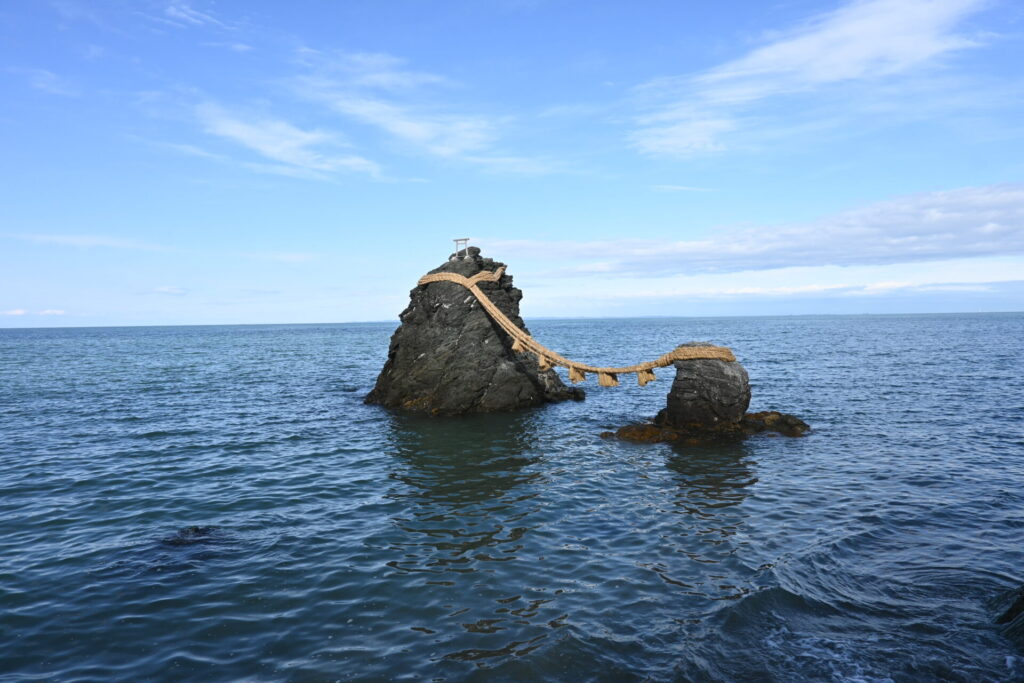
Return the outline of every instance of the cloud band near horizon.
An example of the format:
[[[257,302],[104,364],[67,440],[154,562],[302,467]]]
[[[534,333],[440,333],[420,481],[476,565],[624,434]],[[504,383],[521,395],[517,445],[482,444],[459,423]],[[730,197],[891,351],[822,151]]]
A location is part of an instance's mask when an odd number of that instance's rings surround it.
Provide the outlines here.
[[[1024,254],[1024,184],[1000,184],[910,195],[835,214],[809,223],[713,231],[701,239],[676,241],[624,240],[598,242],[480,239],[489,247],[506,253],[555,258],[567,252],[587,261],[572,272],[628,276],[660,276],[680,274],[719,273],[807,266],[878,265]]]

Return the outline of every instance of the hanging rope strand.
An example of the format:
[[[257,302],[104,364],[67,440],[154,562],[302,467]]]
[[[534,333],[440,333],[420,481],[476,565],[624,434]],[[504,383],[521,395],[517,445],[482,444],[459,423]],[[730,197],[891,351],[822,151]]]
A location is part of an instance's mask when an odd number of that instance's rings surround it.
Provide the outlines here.
[[[680,346],[654,360],[625,367],[598,367],[570,360],[540,344],[505,315],[477,285],[481,282],[498,282],[505,272],[504,266],[495,271],[483,271],[469,278],[455,273],[436,273],[423,276],[417,283],[422,286],[437,282],[449,282],[461,285],[470,291],[487,313],[513,339],[512,350],[518,352],[527,351],[536,354],[541,371],[557,365],[569,369],[569,380],[575,383],[584,380],[586,373],[598,374],[599,386],[617,386],[617,374],[636,374],[641,387],[656,378],[652,369],[671,365],[675,360],[713,359],[731,362],[737,360],[729,348],[714,346]]]

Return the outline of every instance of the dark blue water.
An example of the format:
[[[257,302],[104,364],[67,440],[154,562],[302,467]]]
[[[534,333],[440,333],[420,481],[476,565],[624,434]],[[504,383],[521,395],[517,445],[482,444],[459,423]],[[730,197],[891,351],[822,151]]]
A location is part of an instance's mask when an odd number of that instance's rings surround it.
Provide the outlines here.
[[[992,599],[1024,581],[1024,314],[981,315],[566,321],[536,321],[530,326],[540,341],[575,358],[615,365],[655,356],[685,340],[709,340],[732,347],[753,378],[753,409],[779,409],[799,415],[815,427],[805,439],[764,436],[719,447],[643,446],[600,439],[599,433],[655,413],[664,401],[671,370],[646,387],[589,388],[589,399],[512,415],[424,420],[362,405],[385,356],[392,324],[0,330],[0,674],[10,680],[232,680],[424,679],[429,680],[1024,680],[1024,651],[995,628]]]

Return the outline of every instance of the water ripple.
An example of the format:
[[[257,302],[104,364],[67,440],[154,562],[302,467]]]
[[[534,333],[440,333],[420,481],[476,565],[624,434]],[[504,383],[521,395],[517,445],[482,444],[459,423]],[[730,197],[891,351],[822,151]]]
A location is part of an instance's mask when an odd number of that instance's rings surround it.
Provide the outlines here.
[[[1024,432],[1022,315],[540,321],[531,328],[554,348],[622,363],[692,338],[731,345],[752,375],[755,408],[793,411],[815,427],[804,439],[762,437],[713,447],[639,446],[600,439],[599,433],[656,412],[672,374],[662,369],[654,385],[590,391],[587,400],[517,414],[434,420],[390,413],[361,403],[383,361],[392,325],[260,326],[0,331],[0,558],[0,675],[8,679],[337,680],[403,677],[439,680],[1024,680],[1024,652],[994,621],[997,599],[1024,582]],[[996,356],[980,362],[970,353],[982,344]]]

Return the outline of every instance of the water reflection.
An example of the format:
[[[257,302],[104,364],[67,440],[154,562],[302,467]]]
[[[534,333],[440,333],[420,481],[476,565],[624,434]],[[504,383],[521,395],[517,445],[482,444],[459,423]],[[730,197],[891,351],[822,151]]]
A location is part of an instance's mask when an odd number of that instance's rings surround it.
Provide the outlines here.
[[[665,540],[693,562],[685,566],[650,566],[667,583],[680,586],[692,594],[715,600],[733,600],[747,594],[750,588],[736,581],[737,576],[749,573],[737,559],[748,544],[744,531],[748,516],[741,504],[757,481],[748,445],[740,441],[700,447],[678,446],[666,462],[666,468],[674,474],[677,487],[672,502],[672,512],[680,517]]]
[[[433,591],[438,611],[409,629],[443,643],[437,654],[447,661],[481,661],[524,655],[546,638],[546,633],[562,624],[548,624],[561,616],[545,605],[553,597],[545,591],[531,588],[531,562],[522,556],[529,533],[541,525],[539,500],[547,477],[537,466],[544,458],[533,450],[537,434],[537,415],[525,413],[437,420],[406,415],[391,415],[388,442],[394,465],[389,475],[396,484],[387,497],[400,505],[391,519],[395,531],[390,540],[391,560],[385,562],[411,589]],[[504,576],[502,582],[494,582],[494,575]]]
[[[717,509],[737,505],[746,498],[748,487],[758,482],[752,467],[755,463],[750,458],[750,447],[744,442],[728,442],[705,447],[675,446],[673,455],[666,460],[666,467],[678,475],[677,482],[680,489],[675,503],[687,513],[711,518]]]
[[[501,497],[510,489],[541,476],[535,472],[521,472],[524,468],[539,461],[540,457],[530,452],[535,439],[536,418],[529,414],[472,416],[454,419],[436,419],[407,415],[391,415],[388,439],[391,451],[400,465],[391,472],[390,477],[408,485],[420,497],[427,501],[456,509],[476,503]]]

